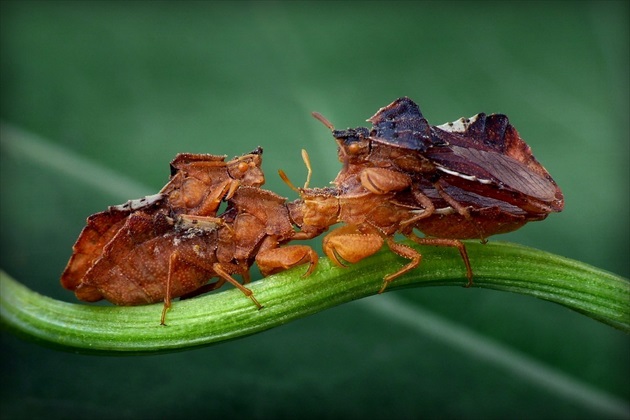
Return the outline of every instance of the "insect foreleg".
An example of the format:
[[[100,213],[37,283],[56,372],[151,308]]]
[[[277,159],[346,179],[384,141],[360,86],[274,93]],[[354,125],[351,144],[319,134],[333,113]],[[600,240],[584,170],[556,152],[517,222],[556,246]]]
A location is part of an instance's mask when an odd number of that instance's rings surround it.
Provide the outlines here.
[[[378,293],[383,293],[388,285],[394,280],[400,276],[417,267],[420,263],[422,259],[422,255],[411,247],[394,242],[393,237],[387,237],[386,241],[390,249],[399,256],[412,260],[396,272],[388,275],[384,277],[384,282],[382,287]]]
[[[435,213],[435,207],[431,199],[423,193],[413,188],[412,193],[415,199],[423,208],[422,210],[412,210],[412,213],[416,215],[400,223],[400,229],[402,233],[411,232],[413,228],[413,224],[420,220],[428,217]]]

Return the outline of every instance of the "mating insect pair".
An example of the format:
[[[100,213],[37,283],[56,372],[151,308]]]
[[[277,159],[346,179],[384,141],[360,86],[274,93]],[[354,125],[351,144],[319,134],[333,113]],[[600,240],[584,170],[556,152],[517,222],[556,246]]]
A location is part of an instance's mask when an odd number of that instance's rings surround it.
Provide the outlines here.
[[[230,275],[239,274],[249,282],[249,268],[255,260],[265,275],[310,261],[309,274],[317,263],[317,254],[307,246],[295,245],[281,246],[293,240],[314,238],[338,222],[343,224],[324,237],[323,250],[339,266],[342,260],[353,263],[375,253],[386,243],[393,252],[412,261],[399,270],[385,277],[381,293],[391,281],[419,265],[422,256],[412,248],[394,241],[394,234],[401,233],[420,244],[457,247],[467,268],[468,285],[472,284],[472,271],[462,239],[479,238],[515,230],[529,221],[544,219],[548,213],[562,210],[563,200],[560,190],[504,116],[479,114],[474,117],[435,127],[428,124],[415,103],[407,98],[402,98],[381,109],[369,120],[374,127],[339,130],[318,114],[313,114],[330,128],[338,144],[338,154],[343,166],[330,188],[308,188],[310,166],[304,154],[309,173],[305,187],[297,189],[301,198],[288,204],[285,199],[259,187],[265,182],[260,168],[262,149],[225,163],[225,158],[211,155],[180,155],[171,163],[172,180],[157,195],[118,206],[90,217],[74,248],[74,253],[62,277],[63,286],[74,291],[81,300],[95,301],[103,298],[122,305],[150,303],[165,299],[162,321],[173,297],[194,295],[217,288],[228,280],[260,306],[250,291]],[[227,210],[218,217],[216,213],[222,199],[228,202]],[[210,277],[220,277],[217,283],[205,284]],[[414,228],[424,233],[425,237],[415,235]]]

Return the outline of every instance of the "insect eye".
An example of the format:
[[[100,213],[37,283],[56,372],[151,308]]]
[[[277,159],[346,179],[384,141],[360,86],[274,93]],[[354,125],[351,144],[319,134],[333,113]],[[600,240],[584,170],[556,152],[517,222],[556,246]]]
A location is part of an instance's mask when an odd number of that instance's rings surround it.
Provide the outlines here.
[[[349,153],[354,155],[359,153],[361,151],[361,147],[360,144],[356,143],[353,143],[347,146],[349,147],[347,148],[348,152]]]
[[[244,162],[240,162],[238,165],[238,171],[242,172],[243,173],[247,171],[249,167],[248,163]]]

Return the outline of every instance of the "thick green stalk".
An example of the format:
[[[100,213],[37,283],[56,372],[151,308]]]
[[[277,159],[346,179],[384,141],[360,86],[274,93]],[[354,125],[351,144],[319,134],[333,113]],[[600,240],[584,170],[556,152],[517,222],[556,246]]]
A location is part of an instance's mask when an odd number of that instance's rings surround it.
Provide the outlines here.
[[[0,314],[3,327],[46,344],[80,352],[128,354],[178,350],[211,344],[263,331],[343,303],[375,294],[381,288],[383,276],[398,269],[405,261],[384,249],[375,256],[346,268],[336,268],[326,259],[321,259],[319,269],[309,277],[302,277],[304,266],[252,283],[251,287],[257,298],[266,307],[257,311],[250,300],[234,289],[175,303],[167,315],[167,326],[159,325],[162,304],[135,307],[94,306],[56,301],[29,290],[4,273],[0,272]],[[626,279],[584,264],[541,251],[507,243],[478,244],[469,242],[467,246],[475,276],[473,286],[525,294],[558,303],[626,332],[630,332],[630,284]],[[393,282],[386,291],[407,287],[451,285],[461,286],[465,284],[464,267],[458,253],[452,249],[421,247],[408,243],[423,253],[423,261],[420,267]]]

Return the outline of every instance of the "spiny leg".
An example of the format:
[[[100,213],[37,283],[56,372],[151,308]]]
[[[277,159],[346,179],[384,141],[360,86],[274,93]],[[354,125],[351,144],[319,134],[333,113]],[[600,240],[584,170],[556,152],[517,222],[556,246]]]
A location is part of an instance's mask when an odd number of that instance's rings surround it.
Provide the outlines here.
[[[324,237],[323,244],[323,249],[325,253],[334,264],[340,267],[347,266],[341,262],[340,258],[349,263],[356,263],[378,252],[382,246],[384,241],[382,236],[378,233],[372,232],[361,232],[357,226],[353,225],[345,225],[334,230]]]

